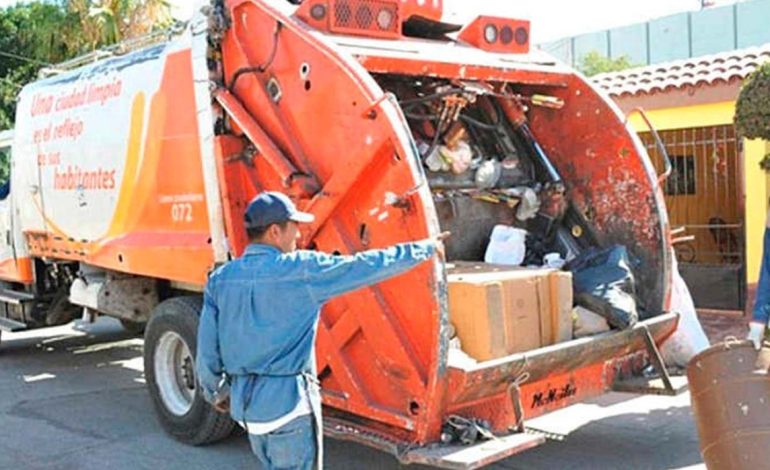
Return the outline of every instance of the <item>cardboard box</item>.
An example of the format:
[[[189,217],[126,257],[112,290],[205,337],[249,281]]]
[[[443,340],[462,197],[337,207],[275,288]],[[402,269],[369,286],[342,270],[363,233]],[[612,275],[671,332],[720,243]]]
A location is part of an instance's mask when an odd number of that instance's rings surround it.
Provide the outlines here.
[[[450,320],[456,330],[464,351],[476,360],[485,361],[554,344],[572,339],[572,309],[573,305],[571,273],[550,269],[538,269],[520,268],[479,263],[456,263],[448,266],[448,281]]]

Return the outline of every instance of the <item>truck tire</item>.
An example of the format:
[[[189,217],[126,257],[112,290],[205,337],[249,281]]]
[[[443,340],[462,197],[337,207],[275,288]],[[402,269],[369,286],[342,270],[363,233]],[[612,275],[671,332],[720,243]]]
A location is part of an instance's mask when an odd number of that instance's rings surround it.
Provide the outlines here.
[[[202,303],[201,297],[173,297],[160,303],[154,310],[145,332],[144,349],[144,368],[146,380],[156,413],[163,428],[172,436],[182,442],[193,445],[203,445],[219,441],[230,435],[235,424],[229,415],[218,413],[204,399],[198,388],[194,362],[197,344],[196,339],[200,312]]]

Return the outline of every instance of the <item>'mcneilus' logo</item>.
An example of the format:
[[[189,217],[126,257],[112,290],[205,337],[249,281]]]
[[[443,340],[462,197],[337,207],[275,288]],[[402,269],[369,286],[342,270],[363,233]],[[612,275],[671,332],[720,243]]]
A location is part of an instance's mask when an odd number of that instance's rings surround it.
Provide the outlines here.
[[[535,408],[545,406],[568,398],[577,395],[577,389],[573,384],[569,383],[560,388],[551,388],[544,392],[536,393],[533,397],[532,403],[530,408]]]

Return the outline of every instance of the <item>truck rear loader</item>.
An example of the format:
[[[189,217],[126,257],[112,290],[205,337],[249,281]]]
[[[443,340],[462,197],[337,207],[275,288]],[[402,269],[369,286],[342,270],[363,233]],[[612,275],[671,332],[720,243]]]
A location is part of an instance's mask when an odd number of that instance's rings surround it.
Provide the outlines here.
[[[672,242],[659,179],[642,145],[616,107],[577,72],[529,46],[529,22],[482,15],[465,26],[442,22],[442,0],[306,0],[298,7],[282,0],[213,0],[178,34],[122,46],[51,68],[21,91],[12,143],[0,141],[11,150],[10,192],[0,204],[1,330],[16,331],[66,323],[82,313],[116,317],[129,329],[145,329],[144,363],[147,383],[161,426],[177,439],[199,446],[229,436],[235,424],[208,406],[197,389],[193,363],[202,290],[211,269],[241,254],[247,244],[242,215],[248,201],[261,190],[284,191],[317,220],[303,230],[302,248],[345,254],[428,237],[450,229],[446,261],[438,259],[400,277],[329,302],[317,327],[317,364],[323,391],[326,434],[390,451],[404,463],[424,463],[451,468],[476,468],[538,445],[544,437],[524,432],[526,420],[599,395],[656,358],[648,354],[676,329],[677,315],[669,313]],[[569,261],[589,249],[623,245],[631,252],[642,321],[637,326],[479,361],[458,361],[453,353],[447,273],[453,262],[481,262],[492,228],[505,220],[528,230],[528,251],[557,252]],[[446,431],[459,418],[494,433],[492,440],[452,442]]]

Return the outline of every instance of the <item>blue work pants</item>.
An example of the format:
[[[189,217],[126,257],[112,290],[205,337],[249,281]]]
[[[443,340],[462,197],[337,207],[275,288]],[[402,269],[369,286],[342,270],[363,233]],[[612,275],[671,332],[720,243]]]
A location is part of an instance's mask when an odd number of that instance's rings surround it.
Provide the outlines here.
[[[263,470],[313,470],[317,452],[317,443],[312,415],[306,415],[298,418],[270,433],[260,435],[250,434],[249,437],[252,450],[262,465]]]
[[[763,254],[761,264],[759,280],[756,291],[756,297],[753,312],[753,321],[767,324],[770,313],[770,228],[765,229],[763,248]]]

